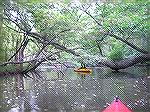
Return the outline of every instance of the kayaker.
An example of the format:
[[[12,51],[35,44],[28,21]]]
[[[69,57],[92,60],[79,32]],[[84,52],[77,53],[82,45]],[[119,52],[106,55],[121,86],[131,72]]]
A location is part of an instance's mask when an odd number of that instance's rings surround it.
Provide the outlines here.
[[[86,69],[86,67],[84,63],[81,63],[81,65],[80,69]]]

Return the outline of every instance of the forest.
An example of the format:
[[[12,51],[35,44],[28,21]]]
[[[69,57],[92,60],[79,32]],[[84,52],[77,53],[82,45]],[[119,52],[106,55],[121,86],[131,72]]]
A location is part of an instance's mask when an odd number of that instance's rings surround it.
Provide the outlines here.
[[[141,65],[149,65],[150,57],[150,19],[148,7],[149,7],[149,2],[146,0],[136,0],[131,2],[121,1],[117,2],[97,1],[93,1],[89,3],[87,1],[71,0],[57,1],[57,0],[49,2],[45,1],[35,0],[21,0],[23,1],[17,0],[1,0],[0,6],[1,10],[0,17],[1,21],[0,22],[0,74],[17,73],[22,73],[26,74],[31,71],[33,71],[43,63],[53,64],[54,63],[60,63],[62,64],[66,62],[70,63],[75,67],[80,65],[80,63],[84,63],[88,66],[97,66],[101,67],[105,66],[115,70],[125,69],[132,66]],[[67,67],[70,65],[64,65]]]
[[[150,30],[150,1],[148,0],[0,0],[0,112],[82,112],[150,112]]]

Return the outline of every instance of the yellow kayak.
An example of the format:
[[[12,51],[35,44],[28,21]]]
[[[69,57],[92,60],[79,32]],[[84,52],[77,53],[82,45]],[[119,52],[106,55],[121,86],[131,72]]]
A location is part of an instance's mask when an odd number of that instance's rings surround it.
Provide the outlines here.
[[[73,70],[76,72],[82,72],[87,73],[92,72],[92,69],[84,68],[85,69],[77,68]]]

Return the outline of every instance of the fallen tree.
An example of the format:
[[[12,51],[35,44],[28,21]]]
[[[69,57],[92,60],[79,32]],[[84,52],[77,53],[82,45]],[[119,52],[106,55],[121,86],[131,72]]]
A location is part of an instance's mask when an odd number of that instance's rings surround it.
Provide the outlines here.
[[[2,62],[0,63],[0,67],[4,67],[7,68],[7,66],[14,66],[14,65],[18,67],[18,69],[14,69],[14,71],[11,71],[11,74],[15,73],[14,74],[19,72],[20,73],[27,73],[31,71],[36,69],[39,65],[45,61],[50,61],[48,60],[55,61],[56,59],[56,55],[63,51],[70,53],[76,56],[80,56],[74,50],[74,49],[67,48],[66,46],[59,43],[56,39],[60,38],[60,34],[72,30],[69,28],[65,28],[59,31],[57,34],[47,35],[47,33],[39,32],[37,31],[33,32],[31,31],[33,27],[30,26],[27,21],[23,18],[26,14],[28,12],[24,12],[19,9],[19,7],[15,6],[12,4],[7,4],[7,3],[5,4],[4,13],[2,18],[5,22],[6,20],[5,27],[6,27],[14,31],[20,35],[24,35],[24,39],[22,41],[20,38],[20,40],[16,42],[16,47],[15,52],[11,55],[9,59],[6,60],[6,62]],[[25,51],[24,51],[29,44],[31,42],[37,44],[35,45],[39,48],[39,52],[38,50],[32,59],[28,60],[24,60]],[[46,50],[48,46],[53,46],[56,51],[55,52],[53,51],[44,51]],[[18,10],[20,10],[20,12],[18,11],[17,14],[18,14],[15,18],[12,13],[9,12]],[[17,27],[17,28],[10,25],[8,24],[12,23],[16,25]],[[23,64],[27,65],[26,66],[26,68],[23,68]],[[9,70],[8,72],[6,68],[6,73],[10,73],[10,72]],[[2,72],[0,71],[3,75],[4,73],[5,72]],[[29,21],[31,22],[30,19]]]
[[[102,21],[100,21],[98,20],[87,11],[86,8],[82,7],[83,8],[78,8],[81,10],[86,13],[89,17],[91,17],[100,28],[99,31],[99,33],[103,35],[108,36],[111,38],[114,38],[119,41],[133,49],[139,52],[140,54],[140,55],[129,57],[131,58],[127,58],[120,61],[116,61],[106,60],[103,59],[98,61],[98,64],[106,66],[114,70],[124,69],[135,65],[136,64],[145,62],[150,61],[150,52],[145,49],[141,48],[138,46],[130,42],[122,36],[122,38],[119,34],[119,37],[117,34],[119,33],[117,32],[110,31],[113,30],[108,28],[106,29],[108,30],[104,29],[103,28]],[[101,43],[104,39],[103,37],[101,41],[100,39]],[[89,7],[88,5],[88,7],[87,10]],[[111,25],[110,26],[111,28]]]
[[[16,48],[16,52],[5,62],[1,64],[0,65],[0,66],[12,64],[16,64],[16,65],[25,63],[29,63],[29,65],[25,71],[23,72],[26,73],[35,69],[43,62],[46,61],[51,60],[53,54],[49,54],[51,52],[46,52],[47,54],[45,55],[42,54],[44,54],[43,52],[49,45],[54,47],[58,52],[63,51],[72,54],[76,56],[80,56],[79,54],[74,51],[74,49],[70,49],[68,48],[60,42],[56,40],[62,37],[61,36],[60,34],[69,31],[71,31],[71,28],[64,28],[63,30],[59,31],[58,32],[51,35],[48,35],[48,31],[47,33],[45,33],[41,31],[37,31],[33,32],[32,30],[33,26],[32,28],[26,21],[19,17],[22,17],[24,13],[18,12],[18,16],[14,18],[12,18],[13,14],[9,12],[13,11],[15,12],[15,6],[11,7],[6,7],[4,11],[4,15],[3,19],[7,21],[6,22],[15,24],[17,27],[16,29],[11,26],[7,25],[4,25],[7,27],[17,32],[17,33],[21,33],[25,35],[25,37],[21,44],[19,44],[17,50]],[[98,63],[106,66],[109,67],[114,70],[124,69],[132,66],[139,63],[145,62],[150,60],[150,54],[147,50],[140,47],[133,43],[128,41],[126,37],[125,39],[122,35],[118,35],[118,33],[116,32],[112,32],[108,30],[109,31],[102,30],[102,26],[103,26],[99,21],[86,10],[82,10],[93,19],[98,26],[101,26],[101,29],[99,31],[100,34],[107,36],[111,38],[114,38],[120,42],[139,52],[140,54],[141,55],[131,57],[120,61],[100,60]],[[36,40],[36,44],[42,45],[37,47],[41,48],[37,51],[36,55],[33,60],[28,61],[18,60],[12,61],[14,57],[19,56],[20,56],[19,53],[22,49],[22,55],[24,51],[30,40],[31,42],[32,40]],[[99,47],[99,42],[96,42],[99,50],[102,56],[102,50],[100,46]],[[44,58],[39,60],[40,54],[41,54],[46,58]],[[100,40],[102,41],[105,39],[103,38]],[[19,9],[16,6],[16,8],[18,11]],[[20,57],[19,59],[24,59]]]
[[[150,61],[150,54],[143,54],[141,55],[132,57],[125,59],[122,60],[117,62],[108,60],[104,60],[104,59],[97,63],[100,64],[101,64],[105,66],[109,67],[114,70],[124,69],[132,66],[139,63]]]

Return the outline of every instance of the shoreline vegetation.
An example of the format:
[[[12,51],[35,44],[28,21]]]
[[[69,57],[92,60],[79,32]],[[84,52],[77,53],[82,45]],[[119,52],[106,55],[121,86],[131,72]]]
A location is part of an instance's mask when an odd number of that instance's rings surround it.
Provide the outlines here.
[[[18,66],[14,65],[9,65],[7,66],[0,66],[0,74],[1,76],[6,75],[21,74],[25,73],[25,71],[27,67],[28,66],[25,66],[20,69],[18,69]],[[72,65],[66,65],[58,63],[56,63],[54,64],[44,65],[43,67],[47,68],[48,69],[52,70],[52,69],[57,70],[70,69],[70,68],[74,69],[72,68],[77,68],[76,66]],[[87,68],[98,68],[96,67],[101,68],[109,68],[109,67],[102,65],[104,64],[101,64],[97,65],[92,65],[94,66],[90,65],[91,66],[86,65]],[[142,63],[144,64],[137,63],[139,64],[136,64],[133,66],[130,67],[150,67],[150,64],[148,63]],[[37,70],[34,71],[40,71],[41,68],[42,70],[42,66],[38,67]],[[124,69],[119,69],[122,70]],[[113,72],[113,69],[112,70]]]

